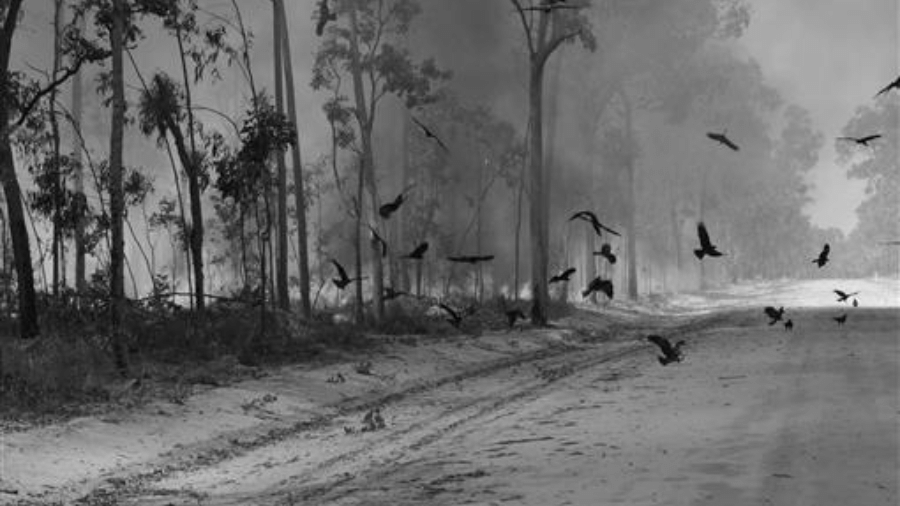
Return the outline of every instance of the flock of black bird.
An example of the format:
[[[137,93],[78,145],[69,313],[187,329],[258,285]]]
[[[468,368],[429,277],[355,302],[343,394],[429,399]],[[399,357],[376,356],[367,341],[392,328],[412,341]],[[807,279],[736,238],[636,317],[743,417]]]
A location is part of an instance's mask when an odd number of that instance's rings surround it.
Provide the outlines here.
[[[659,347],[662,355],[657,358],[662,366],[683,360],[682,346],[687,343],[682,339],[674,344],[662,336],[649,335],[647,340]],[[698,260],[708,257],[720,257],[724,255],[712,241],[705,224],[701,221],[696,225],[700,246],[693,251]],[[620,238],[620,233],[601,223],[596,214],[588,209],[573,214],[568,221],[580,220],[588,223],[600,238],[604,232]],[[611,300],[615,294],[612,280],[598,276],[590,281],[581,294],[584,299],[599,292]],[[447,322],[459,329],[465,315],[474,313],[475,307],[459,310],[439,301],[436,305],[447,314]],[[318,36],[322,36],[327,23],[337,19],[337,15],[330,10],[327,0],[319,0],[316,32]],[[387,220],[399,210],[406,200],[407,186],[395,199],[380,206],[379,214],[382,219]],[[338,260],[330,259],[337,271],[338,277],[331,280],[341,291],[354,282],[364,280],[362,276],[351,278]],[[770,318],[769,326],[782,321],[786,331],[792,331],[794,326],[793,319],[784,320],[785,308],[764,307],[764,313]],[[727,136],[727,129],[720,132],[707,132],[706,137],[735,152],[741,151],[739,145]],[[479,255],[447,256],[448,261],[473,265],[494,260],[494,255]],[[547,0],[541,4],[523,9],[548,12],[555,9],[577,8],[563,0]],[[410,118],[419,127],[426,138],[431,139],[443,150],[449,154],[449,148],[431,128],[415,117]],[[852,142],[863,147],[869,147],[870,143],[883,137],[877,133],[858,137],[843,136],[836,139]],[[400,256],[399,259],[422,261],[430,243],[422,241],[408,254]],[[600,250],[592,253],[606,259],[611,266],[618,261],[610,243],[603,243]],[[525,320],[526,316],[520,308],[503,309],[510,329],[520,319]],[[568,283],[576,271],[575,267],[569,267],[549,279],[549,283]],[[375,228],[369,225],[373,243],[379,245],[382,257],[387,255],[388,245]],[[811,261],[821,269],[829,262],[830,245],[826,243],[817,257]],[[386,286],[383,300],[392,300],[409,293]],[[876,93],[875,98],[894,89],[900,90],[900,75]],[[860,292],[849,293],[835,289],[839,302],[845,302]],[[847,321],[847,312],[832,318],[839,326]],[[900,245],[900,241],[881,242],[887,245]],[[858,299],[852,298],[852,306],[858,307]]]

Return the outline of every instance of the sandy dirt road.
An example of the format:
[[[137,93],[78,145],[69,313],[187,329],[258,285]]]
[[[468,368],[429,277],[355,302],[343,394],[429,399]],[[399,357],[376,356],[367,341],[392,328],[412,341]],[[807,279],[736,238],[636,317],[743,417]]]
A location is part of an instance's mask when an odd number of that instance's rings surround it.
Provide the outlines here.
[[[325,422],[286,432],[240,452],[228,452],[245,444],[239,437],[224,442],[220,450],[207,448],[201,460],[189,466],[169,465],[165,460],[107,477],[82,499],[81,504],[218,505],[264,504],[367,505],[607,505],[894,505],[898,503],[900,410],[900,313],[896,307],[854,308],[843,328],[830,319],[846,309],[813,301],[814,308],[789,308],[796,329],[789,334],[779,325],[770,327],[753,297],[739,293],[732,304],[698,315],[635,316],[634,321],[607,330],[599,341],[562,340],[557,348],[477,374],[408,392],[383,405],[387,428],[375,432],[346,434],[344,427],[359,426],[360,410],[336,411]],[[652,330],[688,340],[685,362],[661,368],[643,337]],[[896,305],[893,286],[885,305]]]

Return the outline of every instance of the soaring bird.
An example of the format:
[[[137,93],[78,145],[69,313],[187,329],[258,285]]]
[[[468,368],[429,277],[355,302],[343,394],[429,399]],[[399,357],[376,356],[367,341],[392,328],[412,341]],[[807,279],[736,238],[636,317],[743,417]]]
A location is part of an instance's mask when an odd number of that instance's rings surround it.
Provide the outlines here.
[[[612,299],[614,292],[613,284],[611,280],[607,280],[597,277],[590,282],[585,290],[582,291],[582,296],[586,298],[587,297],[594,292],[599,291],[607,295],[608,298]]]
[[[437,143],[445,152],[449,153],[449,149],[447,147],[439,137],[428,127],[420,121],[414,117],[412,117],[413,122],[415,122],[420,128],[426,137],[427,138],[434,139]]]
[[[346,288],[349,284],[355,281],[358,281],[362,278],[350,278],[344,268],[340,263],[333,259],[331,261],[336,268],[338,273],[339,278],[333,278],[332,281],[338,288],[342,290]]]
[[[876,98],[881,95],[888,92],[893,88],[900,90],[900,75],[897,78],[882,89],[875,95]]]
[[[416,246],[416,248],[410,253],[401,257],[401,258],[410,259],[421,260],[427,251],[429,247],[429,242],[425,241]]]
[[[576,268],[571,267],[566,269],[559,274],[555,275],[550,278],[549,283],[554,283],[564,281],[569,281],[572,274],[576,272]]]
[[[453,325],[454,327],[459,328],[461,324],[462,320],[462,315],[457,311],[447,305],[443,303],[439,303],[438,306],[445,311],[448,315],[447,321]]]
[[[829,259],[830,249],[830,245],[827,243],[825,243],[822,250],[817,258],[812,260],[812,264],[813,263],[817,264],[819,268],[823,267],[827,263]]]
[[[602,236],[602,232],[606,231],[615,236],[620,236],[620,234],[614,230],[602,224],[594,212],[588,210],[580,211],[572,215],[568,220],[571,221],[578,219],[585,221],[591,224],[598,236]]]
[[[612,251],[610,243],[605,243],[601,246],[601,250],[599,252],[595,252],[592,254],[602,256],[608,260],[610,264],[615,264],[617,259],[616,255]]]
[[[337,19],[337,15],[331,12],[328,5],[327,0],[320,0],[318,6],[319,12],[316,27],[316,32],[317,36],[323,36],[325,25],[330,21],[334,21]]]
[[[845,312],[844,314],[838,317],[833,317],[832,319],[837,322],[838,325],[841,326],[846,322],[847,318],[847,314]]]
[[[663,355],[657,357],[661,365],[665,366],[673,362],[681,362],[683,359],[683,354],[681,350],[681,347],[686,344],[684,340],[680,340],[673,346],[669,340],[663,337],[656,335],[648,335],[647,339],[659,347]]]
[[[494,259],[494,255],[470,255],[468,256],[448,256],[447,259],[452,262],[463,263],[476,264],[480,262],[484,262],[489,261]]]
[[[380,236],[375,228],[370,225],[369,226],[370,231],[372,235],[371,241],[372,239],[373,244],[380,245],[381,251],[381,256],[384,257],[387,255],[388,246],[385,240]]]
[[[523,311],[518,308],[513,308],[515,309],[506,310],[505,314],[507,318],[508,326],[510,329],[514,327],[515,323],[518,319],[526,320],[527,318]]]
[[[716,246],[712,244],[706,228],[703,222],[698,222],[698,234],[700,242],[700,249],[695,249],[694,253],[697,258],[701,260],[704,256],[717,257],[722,256],[722,253],[718,251]]]
[[[716,133],[712,132],[706,133],[707,137],[735,151],[739,151],[739,146],[729,139],[726,134],[726,130],[721,133]]]
[[[765,313],[771,320],[768,325],[773,325],[777,322],[782,320],[784,312],[783,306],[776,310],[773,306],[767,306],[764,310]]]
[[[881,138],[883,136],[880,134],[873,134],[862,137],[852,137],[846,136],[836,138],[839,140],[845,140],[855,142],[856,144],[868,147],[869,143],[874,140]]]
[[[392,201],[384,204],[379,207],[379,215],[384,219],[388,219],[392,214],[398,210],[405,200],[405,196],[403,192],[402,192]]]
[[[845,302],[851,297],[860,293],[859,291],[851,293],[847,293],[841,290],[836,289],[832,291],[837,295],[837,302]]]
[[[788,319],[788,320],[784,322],[784,327],[786,331],[792,331],[794,326],[794,325],[791,319]]]

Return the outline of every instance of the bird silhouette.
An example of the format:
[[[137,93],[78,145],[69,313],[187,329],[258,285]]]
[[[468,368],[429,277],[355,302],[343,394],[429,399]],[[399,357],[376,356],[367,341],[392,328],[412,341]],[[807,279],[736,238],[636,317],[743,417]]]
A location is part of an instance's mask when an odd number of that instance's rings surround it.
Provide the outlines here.
[[[446,320],[452,325],[457,328],[459,328],[462,322],[462,316],[460,313],[449,306],[443,303],[439,303],[438,306],[448,314],[448,318]]]
[[[359,281],[361,278],[358,277],[354,278],[350,278],[344,268],[340,263],[333,259],[330,259],[331,263],[333,263],[338,273],[338,278],[333,278],[332,281],[338,288],[342,290],[346,288],[349,284],[355,281]]]
[[[569,281],[572,274],[576,272],[576,268],[571,267],[566,269],[559,274],[555,275],[550,278],[549,283],[553,283],[565,281]]]
[[[420,128],[426,137],[427,138],[435,139],[434,140],[445,152],[449,153],[449,150],[442,140],[427,126],[420,121],[416,118],[412,117],[413,122],[420,127]]]
[[[825,243],[822,250],[817,258],[812,260],[812,264],[813,263],[817,264],[819,268],[823,267],[827,263],[829,259],[830,249],[830,245],[827,243]]]
[[[710,132],[706,134],[707,137],[731,149],[736,152],[739,151],[739,146],[732,141],[727,137],[727,131],[723,131],[722,133],[718,133]]]
[[[697,258],[701,260],[704,256],[717,257],[724,255],[717,250],[716,246],[712,244],[706,228],[703,222],[698,222],[698,234],[700,242],[700,249],[695,249],[694,253]]]
[[[680,348],[687,343],[683,340],[680,340],[673,346],[669,340],[661,336],[655,335],[648,335],[647,339],[659,347],[663,355],[657,357],[661,365],[665,366],[673,362],[681,362],[683,359],[683,354]]]
[[[330,21],[335,21],[338,16],[330,11],[327,0],[319,0],[318,6],[319,12],[316,27],[316,36],[322,36],[327,23]]]
[[[844,292],[844,291],[836,289],[832,291],[838,296],[837,301],[840,302],[845,302],[851,297],[860,293],[859,291],[851,293]]]
[[[507,318],[508,328],[513,328],[515,324],[518,319],[526,320],[527,318],[525,314],[522,310],[518,308],[513,308],[515,309],[506,310],[505,314]]]
[[[494,259],[494,255],[470,255],[466,256],[448,256],[447,259],[452,262],[462,263],[477,264],[477,263],[489,261]]]
[[[602,236],[602,232],[605,231],[616,236],[620,236],[620,234],[614,230],[602,224],[594,212],[587,210],[575,212],[568,220],[571,221],[578,219],[590,223],[598,236]]]
[[[844,314],[838,317],[833,317],[832,319],[837,322],[838,326],[843,326],[847,319],[847,315],[845,312]]]
[[[861,137],[852,137],[846,136],[836,138],[839,140],[845,140],[855,142],[856,144],[868,147],[869,143],[874,140],[881,138],[883,136],[880,134],[874,134]]]
[[[768,325],[773,325],[777,322],[782,320],[784,312],[783,306],[776,310],[773,306],[767,306],[764,310],[765,313],[771,320]]]
[[[614,289],[612,281],[603,279],[600,276],[592,280],[588,285],[586,289],[582,291],[582,296],[585,298],[591,294],[598,291],[602,292],[607,295],[608,298],[612,299],[614,294]]]
[[[794,326],[793,321],[790,319],[788,319],[788,320],[784,322],[784,327],[786,331],[792,331]]]
[[[379,207],[379,215],[384,219],[389,219],[392,214],[398,210],[405,200],[405,196],[403,192],[402,192],[392,201],[384,204]]]
[[[900,90],[900,75],[897,78],[882,89],[875,95],[876,98],[881,95],[888,92],[893,88]]]
[[[377,245],[380,245],[381,251],[381,256],[384,257],[387,255],[388,246],[385,240],[380,236],[375,228],[368,224],[368,226],[372,235],[372,242]]]
[[[429,247],[429,242],[425,241],[416,246],[414,250],[410,253],[401,257],[402,258],[407,259],[422,260],[424,255],[427,251]]]
[[[404,295],[409,295],[409,293],[401,290],[396,290],[392,287],[385,287],[384,295],[383,300],[387,301],[392,300]]]
[[[852,301],[853,308],[854,307],[858,307],[858,302],[856,298],[855,297]]]
[[[601,246],[601,250],[598,252],[593,252],[594,255],[598,255],[602,256],[608,260],[610,264],[615,264],[617,260],[616,255],[612,252],[611,245],[607,243],[605,243]]]

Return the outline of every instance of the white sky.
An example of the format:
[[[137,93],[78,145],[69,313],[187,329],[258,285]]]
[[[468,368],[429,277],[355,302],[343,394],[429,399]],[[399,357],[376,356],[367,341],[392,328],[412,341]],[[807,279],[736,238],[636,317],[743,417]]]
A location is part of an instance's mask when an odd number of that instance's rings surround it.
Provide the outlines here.
[[[814,185],[812,195],[816,201],[807,208],[814,223],[824,227],[834,226],[849,232],[856,222],[855,210],[863,197],[863,182],[845,178],[846,167],[837,164],[833,142],[858,106],[870,104],[874,94],[900,74],[900,48],[898,40],[900,13],[898,0],[751,0],[754,10],[750,27],[740,43],[760,62],[767,81],[779,89],[785,98],[808,109],[816,126],[823,132],[826,141],[817,166],[811,171],[810,178]]]

